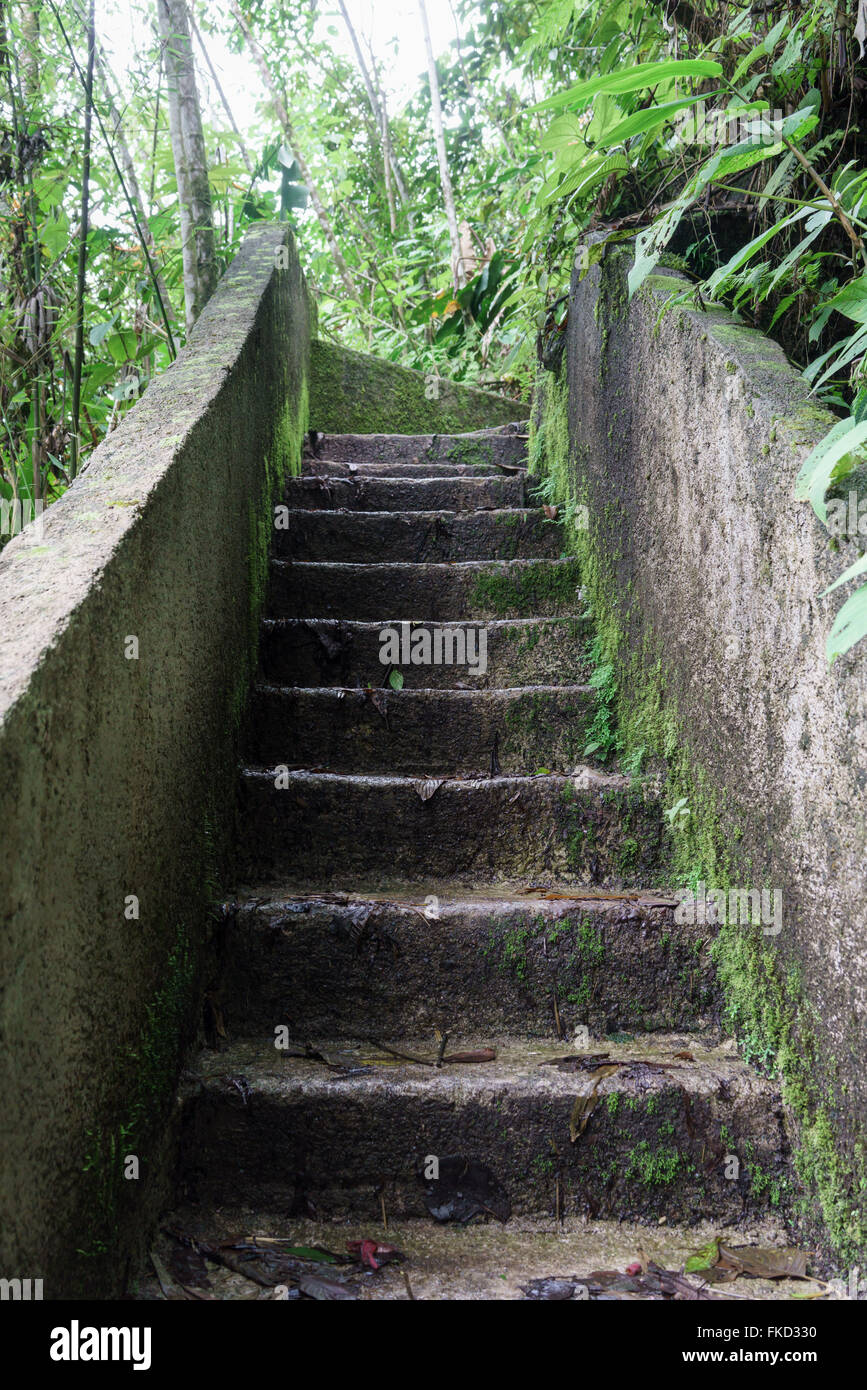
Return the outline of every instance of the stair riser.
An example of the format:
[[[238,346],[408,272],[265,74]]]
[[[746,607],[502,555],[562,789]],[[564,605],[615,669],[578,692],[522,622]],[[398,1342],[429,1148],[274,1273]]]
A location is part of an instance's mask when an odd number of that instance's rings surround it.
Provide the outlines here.
[[[352,478],[363,479],[393,477],[402,477],[410,479],[500,477],[505,475],[497,467],[488,463],[474,464],[443,462],[373,462],[353,463],[324,459],[308,459],[302,463],[301,477]]]
[[[501,772],[534,775],[542,766],[551,771],[570,772],[582,755],[596,703],[595,694],[590,688],[578,691],[546,690],[512,694],[496,692],[417,692],[384,690],[378,699],[385,702],[385,717],[363,692],[295,691],[272,687],[255,691],[249,754],[251,762],[267,765],[282,763],[337,772],[418,775],[491,774],[494,747]]]
[[[270,616],[325,618],[330,617],[354,620],[418,620],[447,622],[466,619],[569,615],[580,605],[578,562],[573,560],[522,560],[476,564],[349,565],[334,563],[271,561]]]
[[[478,509],[498,509],[524,506],[524,482],[522,476],[501,476],[486,478],[428,478],[424,479],[390,478],[351,480],[336,478],[302,478],[289,481],[284,492],[285,503],[291,508],[326,510],[345,509],[357,511],[472,511]]]
[[[455,461],[467,464],[502,464],[514,466],[525,466],[527,454],[527,434],[512,433],[508,434],[471,433],[460,436],[430,435],[397,436],[381,435],[326,435],[318,437],[316,450],[317,458],[351,462],[385,461],[414,463]]]
[[[540,511],[510,510],[455,514],[429,513],[334,513],[297,510],[280,519],[282,524],[274,533],[274,556],[283,559],[355,562],[437,562],[492,559],[557,558],[565,551],[566,543],[561,526],[546,520]]]
[[[248,881],[275,875],[344,889],[357,885],[453,880],[465,884],[539,880],[610,886],[645,886],[659,881],[664,843],[659,806],[643,802],[639,794],[619,789],[575,790],[570,780],[553,777],[520,782],[506,778],[477,782],[447,782],[424,802],[416,789],[421,783],[289,774],[288,786],[276,788],[273,773],[246,773],[242,780],[242,819]]]
[[[487,670],[483,673],[473,668],[442,665],[400,665],[406,688],[450,688],[493,689],[536,684],[585,683],[591,671],[585,654],[590,632],[586,621],[575,618],[513,622],[491,622],[487,624],[448,624],[470,628],[484,627],[487,634]],[[277,683],[311,687],[380,685],[382,679],[380,623],[344,623],[334,620],[319,623],[289,620],[267,621],[262,628],[260,657],[264,679]],[[463,640],[474,651],[479,651],[478,638],[470,633]],[[428,624],[432,645],[435,630]]]
[[[433,1036],[434,1027],[452,1027],[457,1036],[506,1035],[557,1038],[554,998],[567,1046],[581,1025],[594,1037],[652,1030],[692,1030],[709,1024],[719,1005],[718,991],[710,961],[708,928],[674,924],[671,908],[643,906],[629,901],[601,905],[542,901],[452,905],[420,899],[414,909],[389,903],[336,904],[307,902],[238,907],[226,920],[223,1010],[232,1036],[271,1037],[278,1022],[289,1020],[296,1037],[366,1037],[373,1018],[383,1037]]]
[[[675,1080],[656,1075],[640,1093],[611,1076],[599,1083],[600,1100],[578,1142],[570,1144],[569,1125],[574,1099],[588,1084],[577,1079],[573,1095],[513,1092],[508,1087],[464,1089],[460,1075],[448,1089],[419,1080],[413,1087],[396,1085],[385,1068],[376,1080],[359,1085],[354,1078],[332,1079],[312,1079],[288,1095],[254,1094],[246,1105],[227,1079],[214,1081],[186,1115],[181,1153],[181,1166],[196,1172],[195,1196],[202,1201],[253,1203],[287,1211],[303,1193],[323,1218],[381,1219],[380,1190],[390,1219],[424,1216],[423,1188],[417,1176],[429,1156],[465,1155],[490,1167],[508,1193],[514,1214],[554,1214],[556,1169],[559,1162],[561,1214],[672,1222],[735,1221],[769,1209],[769,1189],[756,1196],[755,1172],[772,1182],[785,1174],[785,1144],[779,1110],[768,1093],[688,1094]],[[724,1159],[728,1153],[753,1155],[751,1165],[742,1160],[739,1178],[725,1178]]]

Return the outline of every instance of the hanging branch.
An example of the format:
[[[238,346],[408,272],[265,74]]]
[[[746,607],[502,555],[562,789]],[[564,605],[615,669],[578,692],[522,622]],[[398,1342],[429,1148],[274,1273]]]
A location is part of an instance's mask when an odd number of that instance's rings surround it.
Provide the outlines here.
[[[87,67],[85,85],[85,117],[82,159],[82,184],[81,217],[76,294],[75,351],[72,397],[72,430],[70,479],[74,480],[78,473],[79,455],[79,424],[84,346],[83,338],[84,324],[84,301],[89,213],[90,150],[93,103],[93,85],[95,54],[95,0],[89,0],[87,28]]]

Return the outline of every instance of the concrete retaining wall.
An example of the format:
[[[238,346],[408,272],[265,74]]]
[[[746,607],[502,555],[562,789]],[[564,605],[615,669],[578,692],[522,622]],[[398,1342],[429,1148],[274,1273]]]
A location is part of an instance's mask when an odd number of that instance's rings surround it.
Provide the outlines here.
[[[625,288],[626,256],[617,253],[572,286],[565,361],[559,379],[545,373],[534,433],[535,466],[560,474],[561,487],[586,506],[587,530],[575,532],[606,650],[616,660],[625,751],[644,766],[665,763],[667,806],[683,795],[691,810],[672,833],[673,875],[683,882],[782,890],[784,910],[780,934],[727,923],[718,948],[718,965],[743,1052],[781,1075],[803,1190],[797,1200],[808,1230],[820,1232],[839,1260],[866,1260],[865,1167],[867,954],[867,649],[863,642],[829,670],[823,646],[842,594],[818,595],[860,552],[856,541],[833,542],[808,505],[792,500],[795,479],[806,453],[834,421],[814,403],[777,346],[718,310],[678,308],[660,319],[660,306],[684,280],[656,274],[629,305]]]
[[[396,433],[463,432],[500,425],[527,418],[530,408],[518,402],[440,377],[430,376],[320,340],[313,343],[311,363],[312,386],[310,414],[311,428],[328,433]]]
[[[237,733],[252,669],[270,537],[270,503],[284,474],[297,469],[307,420],[309,344],[313,314],[293,247],[288,270],[274,268],[286,228],[263,225],[251,233],[178,359],[94,454],[81,478],[44,515],[41,539],[25,531],[0,554],[0,1074],[4,1101],[0,1143],[0,1276],[44,1279],[45,1298],[117,1292],[140,1230],[160,1199],[162,1127],[174,1089],[180,1044],[191,1025],[208,928],[207,905],[215,896],[234,812]]]

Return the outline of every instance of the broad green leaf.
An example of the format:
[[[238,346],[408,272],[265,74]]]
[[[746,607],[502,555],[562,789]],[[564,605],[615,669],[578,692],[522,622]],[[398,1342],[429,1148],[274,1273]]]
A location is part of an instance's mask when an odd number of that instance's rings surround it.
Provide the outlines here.
[[[598,94],[621,95],[682,78],[703,78],[720,77],[723,72],[722,66],[715,61],[687,59],[644,64],[614,72],[601,74],[530,108],[530,111],[557,110],[565,108],[582,109]]]
[[[113,329],[115,321],[117,316],[115,314],[110,321],[98,324],[91,328],[88,335],[91,346],[100,347],[108,335]]]
[[[636,135],[660,129],[679,111],[695,105],[706,98],[692,97],[659,105],[635,113],[604,132],[597,138],[597,147],[609,149]]]
[[[867,634],[867,584],[849,597],[837,615],[826,642],[826,654],[829,664],[845,653]]]
[[[862,447],[867,439],[867,421],[857,425],[850,416],[847,420],[839,422],[810,454],[803,465],[795,485],[795,497],[799,500],[809,500],[820,519],[825,522],[827,514],[824,498],[829,486],[850,471],[854,461],[849,461],[849,456]]]
[[[851,565],[830,585],[819,595],[823,598],[842,585],[850,581],[867,570],[867,552]]]

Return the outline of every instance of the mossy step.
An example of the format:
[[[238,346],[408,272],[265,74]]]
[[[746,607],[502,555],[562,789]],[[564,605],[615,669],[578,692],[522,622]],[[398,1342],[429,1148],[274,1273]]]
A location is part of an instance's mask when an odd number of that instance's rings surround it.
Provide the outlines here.
[[[490,463],[428,462],[396,462],[380,461],[355,463],[324,459],[305,459],[302,465],[301,477],[311,477],[361,479],[388,477],[426,478],[495,477],[503,476],[502,470]]]
[[[223,915],[225,973],[221,1007],[232,1037],[269,1035],[280,1020],[289,1018],[301,1037],[365,1035],[373,1018],[384,1035],[423,1036],[447,1025],[459,1032],[556,1038],[558,1022],[569,1043],[584,1026],[603,1048],[605,1034],[710,1028],[720,1001],[709,956],[713,928],[677,923],[664,893],[637,893],[634,897],[554,899],[522,895],[465,897],[447,885],[412,883],[392,900],[349,893],[336,903],[333,896],[287,895],[228,903]]]
[[[622,777],[602,775],[586,768],[575,778],[552,776],[446,780],[439,786],[422,778],[287,771],[285,764],[266,769],[246,769],[242,776],[241,824],[247,881],[285,874],[342,889],[349,882],[385,888],[392,882],[437,877],[472,885],[519,879],[531,883],[542,877],[586,885],[635,886],[660,882],[667,843],[659,804]]]
[[[279,526],[274,533],[274,556],[285,559],[357,562],[404,562],[534,558],[555,558],[563,554],[567,544],[561,524],[547,520],[540,509],[510,508],[470,512],[333,512],[298,509],[278,514]]]
[[[492,768],[507,773],[533,774],[544,766],[550,771],[570,772],[582,755],[596,706],[596,692],[588,686],[541,686],[503,691],[385,689],[373,700],[368,692],[343,688],[317,689],[259,685],[254,692],[248,751],[250,761],[269,765],[280,762],[338,772],[392,772],[411,775],[489,774]]]
[[[253,1241],[257,1235],[279,1242],[277,1247],[323,1248],[344,1256],[348,1243],[372,1239],[388,1242],[401,1251],[404,1260],[383,1263],[377,1271],[306,1266],[308,1272],[346,1280],[350,1295],[362,1301],[516,1301],[528,1298],[526,1289],[538,1280],[558,1281],[557,1298],[574,1300],[585,1301],[598,1271],[623,1271],[643,1258],[665,1270],[676,1272],[721,1234],[719,1225],[706,1221],[692,1227],[667,1223],[653,1227],[619,1220],[514,1216],[505,1224],[483,1217],[470,1224],[436,1223],[429,1217],[396,1221],[390,1216],[387,1230],[382,1229],[382,1207],[376,1199],[359,1223],[316,1220],[239,1205],[179,1207],[166,1216],[152,1246],[168,1269],[179,1248],[168,1232],[174,1228],[205,1244],[234,1241],[241,1232]],[[731,1244],[766,1248],[791,1244],[782,1222],[767,1214],[757,1220],[736,1221],[723,1232]],[[211,1296],[221,1300],[272,1300],[275,1292],[217,1263],[208,1263]],[[785,1300],[821,1292],[820,1284],[798,1280],[750,1279],[734,1285],[735,1296],[764,1301]],[[165,1300],[150,1259],[143,1263],[128,1296],[135,1300]],[[641,1301],[650,1295],[629,1291],[628,1279],[625,1292],[607,1292],[606,1298]],[[556,1205],[556,1175],[549,1176],[552,1213]],[[688,1281],[697,1287],[704,1281],[690,1274]]]
[[[315,453],[318,458],[337,461],[356,462],[380,461],[418,463],[433,462],[521,465],[526,461],[528,440],[526,432],[510,427],[503,429],[478,431],[455,435],[422,434],[418,435],[389,435],[383,434],[345,435],[321,434],[316,437]]]
[[[572,559],[519,559],[508,561],[464,561],[452,563],[421,563],[356,564],[310,561],[291,562],[272,560],[268,611],[270,616],[353,619],[358,620],[419,620],[447,622],[451,620],[565,615],[576,612],[580,604],[579,563]]]
[[[424,1162],[461,1155],[489,1168],[514,1214],[551,1215],[558,1176],[562,1214],[654,1222],[737,1221],[762,1215],[786,1200],[787,1152],[780,1098],[774,1087],[725,1050],[704,1050],[680,1035],[586,1049],[588,1055],[602,1051],[619,1070],[599,1077],[592,1062],[583,1070],[561,1070],[550,1062],[582,1050],[562,1044],[518,1043],[478,1035],[451,1039],[445,1053],[494,1046],[495,1061],[434,1066],[403,1063],[356,1038],[308,1040],[288,1029],[261,1041],[234,1042],[222,1052],[201,1054],[187,1090],[181,1125],[180,1160],[199,1202],[245,1201],[285,1211],[306,1201],[328,1218],[374,1218],[382,1199],[394,1220],[425,1216]],[[436,1057],[436,1040],[389,1038],[379,1040],[415,1056]],[[280,1040],[301,1053],[307,1041],[333,1066],[276,1048]],[[586,1127],[572,1142],[578,1097],[591,1109]],[[378,1020],[370,1018],[367,1035],[379,1033]]]
[[[508,688],[540,681],[547,683],[585,683],[592,669],[586,654],[590,631],[588,618],[567,617],[448,623],[448,630],[458,632],[464,648],[479,652],[479,632],[484,628],[487,654],[486,671],[466,666],[398,664],[407,688]],[[268,619],[261,626],[260,659],[265,680],[299,686],[379,686],[385,672],[380,660],[382,623],[338,620]],[[439,624],[413,624],[411,631],[427,630],[433,650]]]
[[[348,509],[355,511],[473,511],[479,509],[498,509],[524,506],[524,474],[504,475],[499,476],[430,478],[402,477],[369,478],[307,477],[294,478],[287,482],[283,499],[289,507],[322,510]]]

